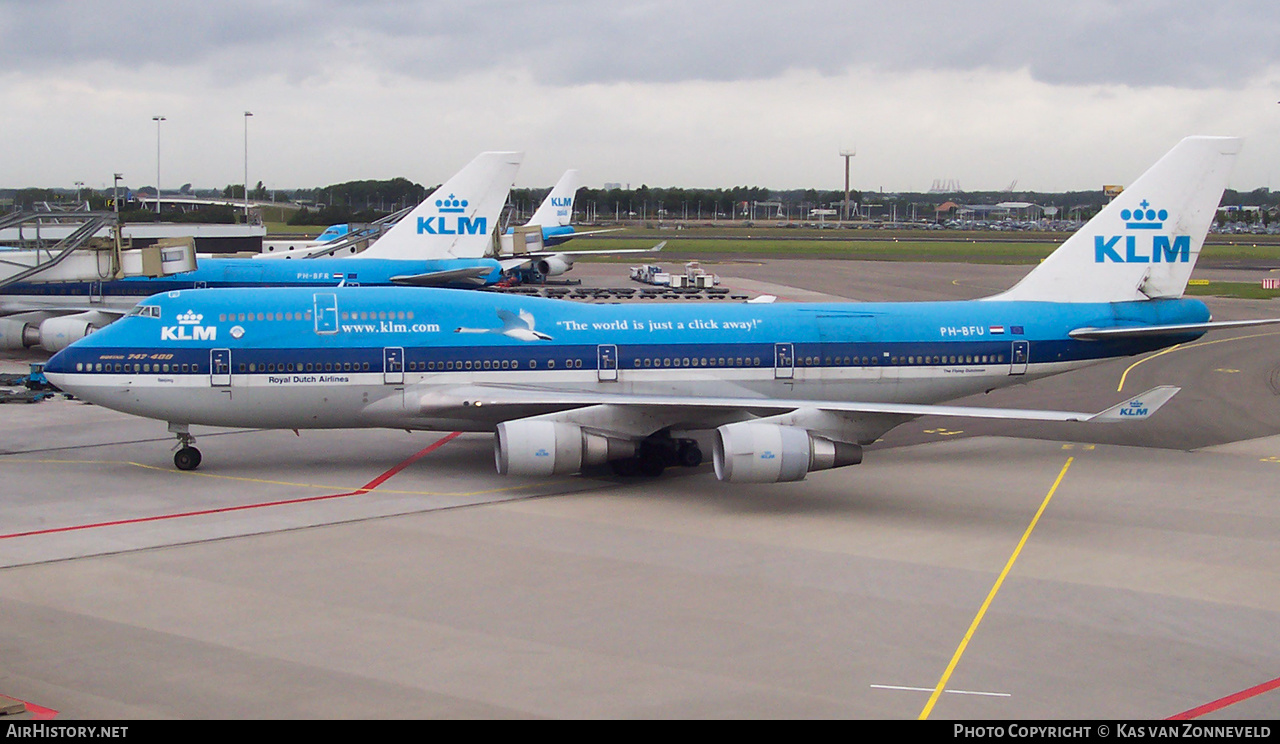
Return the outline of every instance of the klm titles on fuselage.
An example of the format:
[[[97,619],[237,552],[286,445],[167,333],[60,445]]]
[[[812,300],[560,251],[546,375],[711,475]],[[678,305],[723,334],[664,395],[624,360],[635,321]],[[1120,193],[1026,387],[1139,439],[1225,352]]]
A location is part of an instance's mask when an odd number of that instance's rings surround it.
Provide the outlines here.
[[[1186,263],[1190,261],[1190,239],[1188,235],[1172,236],[1160,234],[1151,235],[1149,249],[1145,240],[1140,246],[1137,234],[1112,236],[1095,236],[1095,262],[1138,263]],[[1162,230],[1168,215],[1168,211],[1151,209],[1145,199],[1136,210],[1123,209],[1120,214],[1127,230]],[[1123,239],[1123,254],[1120,247]]]
[[[178,325],[161,327],[161,340],[172,341],[185,341],[198,340],[212,341],[216,340],[217,327],[200,325],[204,316],[190,310],[177,316]]]

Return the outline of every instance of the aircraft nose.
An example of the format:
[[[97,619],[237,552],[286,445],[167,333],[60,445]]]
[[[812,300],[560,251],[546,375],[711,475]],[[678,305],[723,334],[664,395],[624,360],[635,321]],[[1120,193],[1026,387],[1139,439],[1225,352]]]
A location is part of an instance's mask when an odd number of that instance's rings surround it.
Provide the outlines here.
[[[68,350],[64,349],[55,353],[45,364],[44,371],[46,375],[53,374],[63,374],[71,371],[72,364],[69,360]]]

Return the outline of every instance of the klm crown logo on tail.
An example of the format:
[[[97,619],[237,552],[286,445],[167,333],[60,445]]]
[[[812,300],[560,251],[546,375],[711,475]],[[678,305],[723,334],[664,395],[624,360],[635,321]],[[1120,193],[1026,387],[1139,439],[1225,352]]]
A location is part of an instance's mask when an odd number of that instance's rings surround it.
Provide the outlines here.
[[[1125,209],[1120,212],[1121,219],[1125,221],[1125,229],[1131,231],[1144,231],[1139,233],[1113,236],[1094,235],[1095,263],[1186,263],[1190,261],[1190,239],[1188,235],[1171,236],[1163,234],[1151,234],[1147,231],[1159,231],[1164,229],[1164,222],[1170,214],[1164,209],[1156,210],[1144,199],[1139,205],[1139,209]]]
[[[437,216],[417,217],[417,233],[435,235],[483,235],[488,233],[486,217],[471,218],[464,215],[470,202],[450,194],[446,199],[436,199],[435,204],[441,214]]]

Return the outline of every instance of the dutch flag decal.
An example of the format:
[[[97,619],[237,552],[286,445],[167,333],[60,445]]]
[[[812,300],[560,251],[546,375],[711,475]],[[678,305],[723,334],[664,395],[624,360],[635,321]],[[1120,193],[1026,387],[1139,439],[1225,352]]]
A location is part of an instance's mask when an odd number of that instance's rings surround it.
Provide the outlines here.
[[[989,326],[989,333],[993,335],[1000,335],[1005,333],[1005,329],[1004,326]]]

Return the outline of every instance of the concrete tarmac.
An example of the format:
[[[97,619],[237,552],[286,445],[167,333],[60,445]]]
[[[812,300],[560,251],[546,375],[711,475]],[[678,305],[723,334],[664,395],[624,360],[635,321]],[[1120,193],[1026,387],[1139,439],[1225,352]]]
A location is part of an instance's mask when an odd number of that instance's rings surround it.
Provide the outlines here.
[[[1280,331],[1264,328],[1213,335],[1164,355],[1119,361],[970,399],[971,404],[1098,410],[1157,384],[1178,384],[1184,391],[1148,422],[1124,426],[1002,424],[922,418],[892,432],[856,467],[812,474],[801,484],[721,485],[707,466],[650,480],[594,475],[543,480],[502,478],[494,472],[491,436],[373,430],[320,432],[196,430],[206,463],[194,474],[175,471],[165,425],[63,399],[0,409],[0,694],[30,703],[28,711],[0,721],[56,714],[56,720],[170,718],[911,718],[920,716],[974,621],[982,616],[929,715],[935,719],[1155,719],[1194,709],[1280,677],[1280,385]],[[1026,267],[815,261],[708,264],[731,287],[793,299],[956,299],[985,295],[1014,283]],[[1273,689],[1202,715],[1202,720],[1277,718],[1280,692]],[[1216,318],[1280,315],[1271,302],[1210,300]],[[587,282],[625,283],[625,266],[582,263],[574,271]]]

